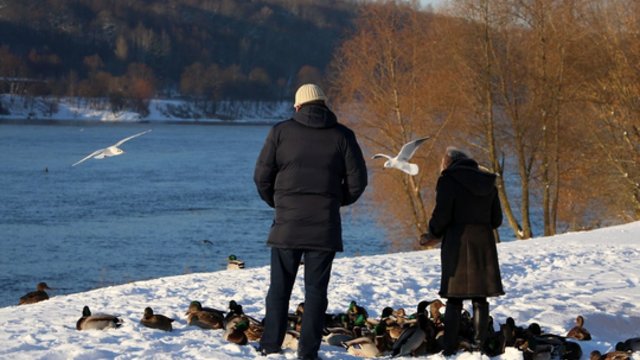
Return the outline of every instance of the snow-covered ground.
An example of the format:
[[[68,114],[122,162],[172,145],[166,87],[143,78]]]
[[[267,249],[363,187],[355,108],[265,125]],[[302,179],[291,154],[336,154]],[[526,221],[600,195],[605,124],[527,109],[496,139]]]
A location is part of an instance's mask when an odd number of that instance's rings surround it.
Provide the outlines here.
[[[3,94],[0,98],[0,109],[7,113],[0,112],[0,119],[23,120],[86,121],[95,121],[112,122],[116,121],[129,122],[152,121],[175,122],[272,122],[280,120],[290,115],[293,111],[292,103],[284,101],[220,101],[216,103],[215,117],[206,116],[199,107],[188,101],[168,99],[152,99],[149,104],[149,115],[143,116],[136,112],[125,110],[115,112],[111,110],[107,99],[98,99],[39,97],[33,98]]]
[[[132,283],[64,296],[53,296],[50,300],[31,305],[0,308],[0,358],[23,359],[94,359],[103,358],[218,359],[261,358],[252,346],[240,346],[223,341],[221,330],[203,330],[187,325],[184,313],[190,301],[199,300],[206,306],[224,308],[232,298],[243,305],[246,313],[258,318],[264,317],[264,299],[268,285],[269,267],[191,274]],[[611,351],[616,342],[640,335],[640,222],[591,231],[499,244],[499,255],[507,295],[491,301],[491,310],[496,323],[502,323],[511,315],[519,326],[538,321],[544,331],[564,335],[573,326],[576,315],[585,316],[585,327],[593,334],[593,340],[581,342],[584,360],[592,350]],[[370,316],[378,316],[385,305],[413,310],[419,301],[436,298],[439,284],[439,250],[337,259],[335,263],[329,290],[329,313],[345,312],[350,300],[355,300],[369,311]],[[121,328],[107,331],[76,331],[75,324],[86,304],[95,312],[105,312],[121,316],[125,322]],[[169,333],[143,327],[138,323],[146,306],[151,306],[154,311],[175,318],[174,331]],[[322,344],[320,356],[325,359],[356,359],[340,348]],[[292,307],[303,300],[302,282],[298,278],[291,303]],[[511,349],[498,360],[522,359],[521,352]],[[286,352],[280,355],[270,355],[269,359],[295,359],[295,352]],[[480,354],[458,353],[458,360],[479,359]],[[442,355],[431,355],[433,359],[442,359]],[[640,353],[634,353],[634,359],[640,359]]]

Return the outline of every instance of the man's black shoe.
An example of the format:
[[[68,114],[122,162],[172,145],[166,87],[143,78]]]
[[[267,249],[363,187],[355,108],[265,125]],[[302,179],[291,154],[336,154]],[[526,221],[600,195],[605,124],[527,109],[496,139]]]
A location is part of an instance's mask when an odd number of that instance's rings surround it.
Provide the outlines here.
[[[319,356],[315,355],[298,355],[297,359],[300,360],[322,360]]]
[[[276,350],[268,350],[259,346],[254,348],[263,356],[267,356],[271,354],[274,354],[281,353],[281,351],[280,349]]]

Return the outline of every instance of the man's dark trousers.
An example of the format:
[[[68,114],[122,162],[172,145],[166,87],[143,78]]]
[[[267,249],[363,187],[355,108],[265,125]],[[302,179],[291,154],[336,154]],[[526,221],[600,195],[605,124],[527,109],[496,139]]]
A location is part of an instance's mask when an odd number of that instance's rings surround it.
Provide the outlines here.
[[[264,321],[265,330],[260,341],[261,348],[268,353],[279,351],[285,336],[288,324],[288,313],[290,297],[302,256],[304,256],[305,303],[298,349],[298,358],[316,358],[321,341],[325,314],[328,305],[327,296],[327,289],[330,278],[332,263],[336,253],[332,251],[324,251],[271,248],[271,281],[266,300],[266,313]]]

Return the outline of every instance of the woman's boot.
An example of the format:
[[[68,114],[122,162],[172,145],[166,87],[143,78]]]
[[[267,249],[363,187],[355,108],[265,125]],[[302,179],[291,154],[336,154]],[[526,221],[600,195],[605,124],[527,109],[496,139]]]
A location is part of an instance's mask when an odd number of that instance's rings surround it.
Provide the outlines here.
[[[479,351],[484,352],[484,347],[487,336],[488,331],[489,313],[489,305],[486,301],[484,302],[473,302],[473,317],[474,337],[472,347],[473,351]]]
[[[457,353],[458,349],[458,337],[462,308],[462,304],[463,303],[449,300],[447,301],[444,319],[444,331],[443,354],[445,356],[450,356]]]

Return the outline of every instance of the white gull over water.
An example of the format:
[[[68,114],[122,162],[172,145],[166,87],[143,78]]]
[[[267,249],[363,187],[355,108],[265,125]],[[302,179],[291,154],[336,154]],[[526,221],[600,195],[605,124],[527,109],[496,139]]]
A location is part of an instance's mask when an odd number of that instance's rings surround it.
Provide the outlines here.
[[[216,359],[261,358],[252,346],[240,346],[224,342],[221,330],[204,330],[186,325],[185,312],[190,301],[199,300],[205,306],[225,308],[232,298],[242,304],[246,313],[258,318],[264,317],[264,299],[268,285],[268,266],[243,270],[190,274],[137,282],[75,294],[59,296],[50,291],[51,299],[37,304],[0,308],[0,358],[23,359],[137,359],[142,358],[165,359]],[[506,296],[491,300],[491,311],[496,323],[502,323],[511,315],[519,325],[537,321],[544,331],[564,335],[573,325],[577,315],[585,316],[585,327],[592,333],[593,341],[580,342],[585,360],[592,350],[611,351],[617,342],[640,335],[640,222],[596,230],[500,244],[498,248]],[[437,298],[440,268],[438,250],[336,259],[329,290],[329,312],[344,312],[352,299],[369,310],[370,316],[378,316],[384,306],[414,309],[419,301]],[[76,331],[75,324],[86,304],[95,312],[107,312],[122,317],[125,323],[121,328],[105,331]],[[154,312],[175,318],[174,331],[170,333],[143,327],[138,323],[146,306],[152,306]],[[340,348],[323,344],[319,355],[325,359],[356,359]],[[300,278],[294,289],[291,307],[304,300]],[[522,359],[521,353],[509,348],[505,354],[495,358],[501,360]],[[480,354],[458,353],[457,360],[480,359]],[[270,355],[269,359],[295,359],[293,351],[279,355]],[[431,355],[432,360],[444,359],[441,355]],[[640,360],[640,353],[635,352],[632,358]]]

